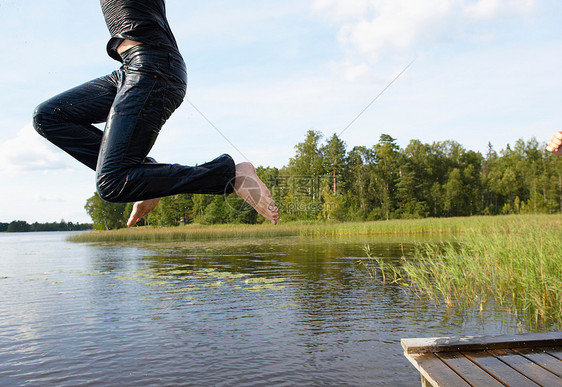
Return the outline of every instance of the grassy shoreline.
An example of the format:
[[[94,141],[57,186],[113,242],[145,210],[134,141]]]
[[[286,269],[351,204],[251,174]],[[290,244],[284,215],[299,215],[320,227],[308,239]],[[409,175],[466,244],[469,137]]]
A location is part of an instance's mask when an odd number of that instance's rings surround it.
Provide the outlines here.
[[[254,225],[233,224],[225,225],[208,225],[192,224],[184,226],[165,228],[143,227],[135,227],[126,229],[103,231],[94,231],[71,236],[69,240],[75,242],[133,242],[137,241],[160,242],[170,242],[216,240],[234,238],[240,239],[285,237],[290,236],[319,236],[330,237],[362,235],[413,235],[436,234],[458,234],[473,230],[479,230],[485,232],[492,232],[516,224],[535,224],[539,227],[562,227],[562,215],[508,215],[506,216],[484,216],[445,218],[435,218],[365,222],[326,223],[322,221],[282,223],[276,226],[268,224]]]

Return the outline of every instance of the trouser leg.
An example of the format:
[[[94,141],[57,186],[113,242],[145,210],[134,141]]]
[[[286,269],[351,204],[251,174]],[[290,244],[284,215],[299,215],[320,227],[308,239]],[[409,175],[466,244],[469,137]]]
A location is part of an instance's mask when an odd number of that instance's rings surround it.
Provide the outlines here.
[[[234,162],[230,156],[223,155],[212,161],[195,167],[173,164],[142,164],[157,137],[161,127],[183,100],[185,89],[149,74],[124,72],[115,100],[109,114],[96,170],[98,191],[101,197],[110,202],[125,202],[142,200],[183,193],[197,193],[220,194],[232,192],[234,181]]]
[[[141,164],[152,147],[162,125],[183,100],[186,89],[170,83],[160,77],[149,74],[136,72],[124,72],[116,97],[109,113],[100,151],[96,172],[98,193],[106,200],[113,202],[125,202],[142,200],[183,193],[197,193],[220,194],[232,192],[235,173],[234,162],[230,156],[223,155],[208,163],[193,167],[176,164]]]
[[[198,193],[219,194],[232,192],[235,174],[234,162],[230,156],[223,155],[212,161],[195,167],[172,164],[157,164],[147,156],[163,124],[181,103],[185,92],[185,85],[177,86],[152,75],[119,70],[60,94],[39,105],[35,110],[33,120],[35,129],[51,142],[91,169],[96,170],[96,183],[99,194],[105,200],[115,202],[130,202],[183,193]],[[108,121],[104,132],[92,124]]]
[[[105,122],[116,94],[118,73],[115,72],[107,76],[96,79],[62,93],[42,103],[35,109],[33,117],[33,124],[38,133],[82,163],[93,170],[96,168],[103,132],[92,124]]]

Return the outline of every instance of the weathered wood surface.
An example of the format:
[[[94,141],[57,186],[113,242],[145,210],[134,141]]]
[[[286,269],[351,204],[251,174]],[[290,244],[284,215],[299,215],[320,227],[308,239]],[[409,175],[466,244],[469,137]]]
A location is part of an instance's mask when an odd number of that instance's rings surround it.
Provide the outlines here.
[[[547,386],[562,387],[562,332],[509,336],[493,336],[454,338],[402,339],[405,355],[418,370],[422,377],[422,385],[441,386],[484,386],[488,387],[499,386]]]
[[[454,371],[445,364],[441,362],[435,354],[431,353],[425,353],[421,354],[411,354],[408,358],[418,370],[422,376],[422,378],[430,382],[434,386],[446,386],[448,385],[460,387],[469,387],[470,385]],[[440,382],[432,383],[435,381],[443,381],[448,384],[441,384]]]
[[[545,333],[505,336],[481,336],[475,337],[471,336],[463,337],[422,338],[402,339],[402,346],[407,353],[439,352],[444,351],[475,350],[526,348],[553,346],[562,346],[562,332],[553,332],[549,333]]]

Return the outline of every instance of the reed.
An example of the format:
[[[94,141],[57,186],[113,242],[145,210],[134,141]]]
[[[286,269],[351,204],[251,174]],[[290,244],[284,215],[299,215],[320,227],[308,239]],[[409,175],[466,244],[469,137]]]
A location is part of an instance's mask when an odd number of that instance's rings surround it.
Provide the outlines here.
[[[102,231],[94,231],[73,235],[68,239],[73,242],[175,242],[200,241],[241,238],[265,238],[272,237],[293,236],[298,235],[293,228],[285,226],[277,227],[266,225],[233,225],[205,226],[197,224],[183,226],[166,228],[144,227],[138,227],[125,229]]]
[[[423,219],[332,223],[316,221],[284,223],[274,226],[268,224],[254,225],[208,225],[192,224],[184,226],[164,228],[144,227],[105,231],[95,231],[74,235],[68,239],[77,242],[132,242],[137,241],[160,242],[173,242],[215,240],[233,238],[255,238],[297,236],[312,236],[327,237],[373,235],[414,235],[437,234],[457,234],[473,229],[488,232],[493,231],[517,220],[525,221],[535,221],[547,224],[560,224],[560,216],[544,215],[525,216],[521,215],[511,215],[509,216],[486,216],[447,218],[429,218]]]
[[[455,242],[444,244],[426,244],[420,247],[416,256],[421,258],[402,260],[402,266],[387,270],[387,276],[392,276],[393,280],[406,286],[419,297],[428,297],[448,305],[465,308],[476,306],[483,309],[488,301],[492,300],[516,315],[523,317],[530,323],[553,324],[562,327],[562,230],[561,217],[539,217],[507,217],[495,224],[495,228],[492,232],[488,227],[468,230],[455,238]]]

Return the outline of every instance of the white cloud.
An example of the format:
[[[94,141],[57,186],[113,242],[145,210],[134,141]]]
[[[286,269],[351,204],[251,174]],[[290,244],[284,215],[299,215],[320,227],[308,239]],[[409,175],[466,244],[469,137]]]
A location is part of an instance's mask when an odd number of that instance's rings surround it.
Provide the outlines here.
[[[313,5],[313,9],[324,13],[332,19],[338,21],[346,20],[350,18],[361,18],[370,7],[372,1],[368,0],[356,0],[352,2],[339,0],[316,0]]]
[[[421,38],[440,33],[441,27],[439,21],[443,20],[445,16],[451,13],[455,0],[420,0],[413,2],[406,0],[395,0],[393,1],[372,1],[372,8],[375,12],[375,16],[368,18],[364,18],[357,22],[346,23],[340,31],[340,40],[346,44],[355,47],[359,52],[376,58],[388,49],[408,50],[419,42]]]
[[[491,19],[498,16],[505,15],[524,15],[533,11],[535,7],[535,0],[478,0],[477,2],[469,4],[464,7],[464,12],[466,15],[475,19]]]
[[[349,82],[353,82],[367,75],[371,72],[371,68],[367,63],[363,62],[359,64],[355,64],[348,60],[344,62],[335,62],[331,63],[331,68],[334,73],[342,74],[344,79]]]
[[[68,199],[58,194],[49,194],[37,193],[33,195],[35,203],[44,203],[48,202],[55,203],[67,203]]]
[[[15,137],[0,143],[0,172],[10,174],[27,171],[38,170],[57,170],[69,168],[64,156],[61,151],[56,151],[47,141],[37,134],[30,123],[20,130]]]
[[[461,36],[469,30],[472,24],[502,17],[518,17],[531,14],[535,8],[535,0],[480,0],[476,1],[462,0],[364,0],[350,3],[344,0],[315,0],[313,9],[326,15],[333,20],[341,24],[338,38],[350,53],[358,54],[373,62],[379,59],[383,55],[396,52],[407,52],[422,47],[429,47],[444,40],[454,39],[456,34]]]
[[[493,17],[500,10],[502,1],[500,0],[480,0],[475,3],[467,5],[464,10],[467,15],[477,19],[485,19]]]

